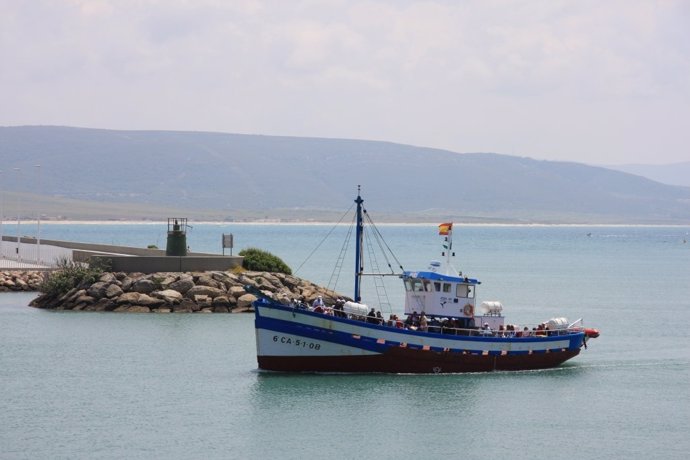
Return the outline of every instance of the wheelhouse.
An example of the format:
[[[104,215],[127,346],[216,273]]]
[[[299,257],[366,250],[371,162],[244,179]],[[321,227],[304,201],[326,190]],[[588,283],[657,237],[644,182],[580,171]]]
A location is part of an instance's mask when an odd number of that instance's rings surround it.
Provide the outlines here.
[[[476,288],[480,281],[465,277],[456,277],[428,271],[422,272],[404,272],[402,276],[406,291],[405,308],[405,314],[419,313],[424,312],[428,316],[463,318],[473,318],[475,313]]]

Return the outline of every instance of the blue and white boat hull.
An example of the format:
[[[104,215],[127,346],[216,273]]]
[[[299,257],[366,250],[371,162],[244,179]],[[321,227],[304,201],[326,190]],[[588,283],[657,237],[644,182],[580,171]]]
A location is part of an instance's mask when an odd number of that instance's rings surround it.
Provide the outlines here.
[[[524,370],[554,367],[579,354],[586,335],[580,330],[557,331],[558,335],[531,337],[488,337],[476,335],[453,335],[409,330],[371,324],[362,321],[331,316],[285,306],[267,299],[261,299],[254,302],[258,365],[260,369],[293,372],[326,372],[437,373],[479,372],[498,370]]]

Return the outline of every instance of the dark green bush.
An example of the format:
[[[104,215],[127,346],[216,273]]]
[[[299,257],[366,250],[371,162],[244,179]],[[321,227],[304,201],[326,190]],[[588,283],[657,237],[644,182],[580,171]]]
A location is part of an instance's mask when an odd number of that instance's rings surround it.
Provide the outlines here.
[[[244,257],[243,263],[243,267],[248,270],[257,271],[278,272],[286,274],[292,274],[290,267],[280,258],[268,252],[255,248],[248,248],[240,251],[239,255]]]
[[[74,261],[65,257],[61,257],[56,260],[57,270],[49,274],[39,288],[41,292],[51,295],[61,295],[67,292],[71,289],[83,285],[89,285],[95,283],[100,277],[104,271],[104,267],[96,264],[88,266]]]

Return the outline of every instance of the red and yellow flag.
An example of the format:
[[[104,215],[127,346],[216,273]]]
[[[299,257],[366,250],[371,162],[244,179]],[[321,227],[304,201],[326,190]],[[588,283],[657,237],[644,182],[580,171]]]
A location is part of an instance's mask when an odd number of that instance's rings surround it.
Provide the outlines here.
[[[439,230],[439,235],[448,235],[449,233],[452,229],[452,223],[443,223],[438,226]]]

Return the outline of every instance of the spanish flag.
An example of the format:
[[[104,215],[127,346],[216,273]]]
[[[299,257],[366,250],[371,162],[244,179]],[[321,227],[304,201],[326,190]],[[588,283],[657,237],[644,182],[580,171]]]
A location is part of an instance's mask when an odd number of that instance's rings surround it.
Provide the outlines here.
[[[452,223],[443,223],[438,226],[439,230],[439,235],[448,235],[449,233],[452,229]]]

